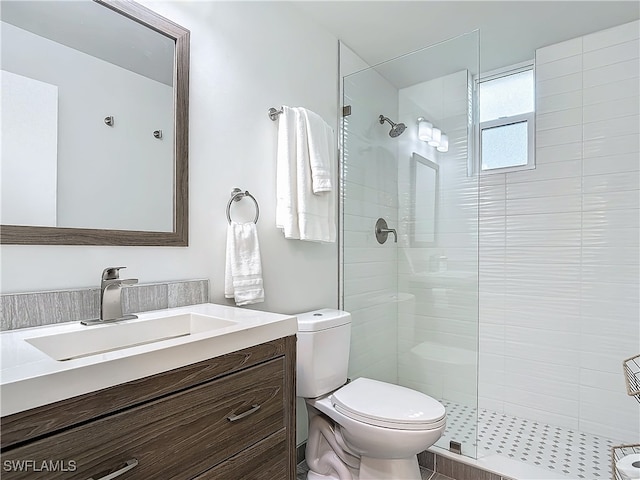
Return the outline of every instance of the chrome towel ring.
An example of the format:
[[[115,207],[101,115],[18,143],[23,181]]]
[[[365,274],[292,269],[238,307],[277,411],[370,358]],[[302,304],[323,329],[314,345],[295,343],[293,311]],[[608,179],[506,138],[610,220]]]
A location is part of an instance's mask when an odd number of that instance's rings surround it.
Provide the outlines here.
[[[244,197],[248,197],[252,199],[255,205],[256,210],[256,214],[254,220],[254,222],[256,225],[259,217],[259,206],[257,201],[254,196],[249,193],[249,191],[243,191],[238,188],[234,188],[231,193],[231,197],[228,203],[226,212],[229,225],[232,221],[230,211],[232,203],[239,201]]]

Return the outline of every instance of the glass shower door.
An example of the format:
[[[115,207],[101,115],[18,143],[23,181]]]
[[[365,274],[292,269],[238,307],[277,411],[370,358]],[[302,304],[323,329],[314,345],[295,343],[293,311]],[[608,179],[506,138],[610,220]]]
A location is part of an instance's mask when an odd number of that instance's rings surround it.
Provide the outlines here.
[[[349,374],[351,378],[366,377],[397,384],[397,342],[398,246],[392,234],[387,236],[385,243],[379,244],[376,238],[376,224],[381,217],[390,229],[398,229],[398,196],[397,139],[389,135],[391,127],[387,122],[380,124],[380,114],[395,122],[398,108],[395,90],[387,83],[383,81],[375,70],[370,69],[344,79],[344,104],[351,106],[352,114],[343,118],[341,226],[343,308],[352,314],[352,339]]]
[[[353,321],[349,375],[353,378],[363,376],[410,387],[438,399],[448,410],[448,427],[437,445],[449,449],[451,441],[459,443],[463,454],[476,457],[478,325],[478,178],[472,173],[472,105],[473,77],[478,71],[478,32],[474,32],[343,77],[343,104],[350,107],[351,114],[343,118],[341,169],[341,266],[342,308],[352,313]],[[397,234],[397,244],[391,232],[381,245],[376,238],[376,223],[381,217]],[[431,131],[431,145],[423,127],[419,138],[418,119]],[[344,49],[340,55],[353,55]]]

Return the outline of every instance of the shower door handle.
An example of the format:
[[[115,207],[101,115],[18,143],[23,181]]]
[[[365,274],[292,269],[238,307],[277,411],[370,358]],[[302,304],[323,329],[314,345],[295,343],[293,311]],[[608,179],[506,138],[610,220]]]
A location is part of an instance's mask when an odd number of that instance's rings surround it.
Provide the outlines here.
[[[388,228],[387,222],[383,218],[379,218],[376,223],[375,228],[375,233],[378,243],[383,244],[386,242],[389,233],[392,233],[394,236],[394,242],[397,243],[397,233],[395,229]]]

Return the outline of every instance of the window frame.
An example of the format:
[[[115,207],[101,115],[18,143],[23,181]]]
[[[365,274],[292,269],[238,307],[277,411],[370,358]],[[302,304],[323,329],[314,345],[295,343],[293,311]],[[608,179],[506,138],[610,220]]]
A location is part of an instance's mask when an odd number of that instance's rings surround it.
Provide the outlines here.
[[[482,74],[474,76],[474,89],[475,103],[477,110],[475,117],[477,119],[475,127],[476,148],[473,157],[473,173],[480,175],[489,175],[535,169],[535,109],[536,105],[535,90],[535,63],[533,59],[519,64],[510,66]],[[531,70],[533,74],[533,85],[534,111],[480,122],[480,110],[481,106],[480,89],[480,84],[500,78],[524,72]],[[510,125],[527,122],[527,163],[523,165],[494,168],[482,170],[482,132],[486,129]]]

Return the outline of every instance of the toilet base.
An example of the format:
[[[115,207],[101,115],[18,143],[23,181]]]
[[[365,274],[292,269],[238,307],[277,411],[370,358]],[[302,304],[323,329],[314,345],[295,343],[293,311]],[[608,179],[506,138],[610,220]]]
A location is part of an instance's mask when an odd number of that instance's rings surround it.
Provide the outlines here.
[[[361,457],[360,469],[358,473],[352,472],[353,480],[422,480],[416,455],[412,458],[408,459],[378,459],[365,457]],[[330,475],[323,475],[309,471],[306,478],[308,480],[340,480],[338,476]]]
[[[360,461],[359,480],[395,480],[399,479],[408,480],[421,480],[421,476],[417,458],[415,455],[411,458],[403,459],[385,459],[364,457],[360,457]]]
[[[327,476],[328,475],[321,475],[311,471],[309,471],[306,477],[306,480],[339,480],[339,478],[335,476],[331,475]]]
[[[403,480],[421,480],[420,469],[418,465],[418,457],[397,459],[360,457],[360,471],[356,473],[352,471],[353,480],[397,480],[400,478]],[[307,476],[307,480],[340,480],[339,476],[329,475],[321,475],[310,470]]]

